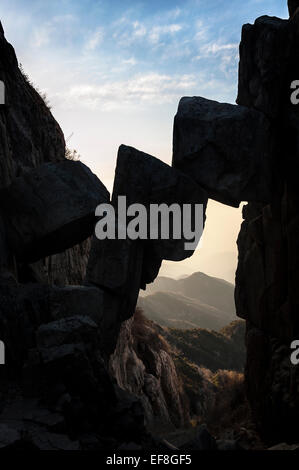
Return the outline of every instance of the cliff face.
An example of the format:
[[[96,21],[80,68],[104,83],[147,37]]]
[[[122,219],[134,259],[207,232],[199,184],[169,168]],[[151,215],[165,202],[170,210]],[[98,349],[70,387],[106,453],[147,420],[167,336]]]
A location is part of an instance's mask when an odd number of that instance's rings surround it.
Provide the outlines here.
[[[65,153],[65,144],[63,134],[59,126],[52,116],[45,102],[30,84],[18,67],[18,62],[13,47],[6,41],[2,27],[0,25],[0,78],[5,84],[6,94],[6,104],[0,108],[0,146],[0,169],[0,186],[9,185],[13,177],[18,176],[30,168],[35,167],[45,162],[54,162],[63,160]]]
[[[7,365],[1,369],[0,444],[3,448],[27,450],[85,450],[116,449],[126,441],[145,446],[152,442],[144,428],[144,415],[139,401],[123,387],[139,395],[145,407],[148,421],[153,427],[162,422],[170,426],[182,424],[186,418],[179,380],[166,346],[148,323],[139,323],[133,318],[139,291],[156,278],[163,259],[178,261],[192,255],[193,250],[184,250],[185,239],[125,240],[90,240],[96,222],[94,212],[98,203],[110,201],[109,194],[99,179],[82,163],[64,161],[65,147],[62,132],[42,99],[19,70],[14,50],[6,41],[0,27],[0,79],[6,83],[6,103],[0,111],[0,336],[7,348]],[[290,362],[290,343],[299,336],[298,309],[298,243],[299,221],[297,210],[299,195],[297,186],[299,109],[290,102],[290,84],[299,78],[297,55],[299,48],[299,17],[292,2],[292,19],[287,21],[268,17],[259,18],[254,25],[244,25],[241,42],[238,105],[221,104],[200,97],[182,98],[174,124],[173,167],[130,147],[121,146],[118,155],[112,202],[115,206],[118,196],[127,196],[128,203],[157,204],[201,204],[204,218],[208,196],[234,207],[247,200],[239,241],[239,262],[236,283],[237,314],[246,320],[247,361],[246,376],[248,395],[254,415],[264,438],[269,441],[298,441],[297,423],[299,416],[298,390],[299,372]],[[116,350],[110,362],[119,387],[112,381],[107,368],[110,355]]]
[[[82,163],[65,161],[65,144],[62,131],[44,101],[20,70],[13,47],[6,41],[1,25],[0,30],[0,78],[6,85],[6,103],[0,107],[0,339],[5,343],[6,365],[0,367],[0,449],[8,450],[88,450],[115,449],[124,442],[133,441],[146,445],[150,441],[144,428],[142,408],[136,398],[116,387],[110,377],[102,356],[103,292],[95,287],[75,286],[83,283],[90,247],[90,236],[94,228],[94,213],[97,198],[109,200],[109,194],[100,181]],[[55,204],[60,207],[56,214],[49,215]],[[42,256],[44,248],[55,254],[49,256]],[[21,245],[12,241],[22,233]],[[67,191],[73,191],[73,197],[67,202]],[[29,260],[39,252],[36,263]],[[88,234],[84,231],[89,225],[92,229]]]
[[[237,106],[207,100],[201,97],[183,98],[180,102],[174,125],[173,165],[190,176],[207,191],[208,197],[233,206],[238,206],[242,200],[249,202],[243,212],[244,220],[238,240],[239,256],[235,293],[237,314],[247,322],[247,355],[246,380],[249,400],[260,431],[264,439],[273,442],[283,440],[298,441],[299,437],[296,425],[299,417],[298,388],[298,367],[291,365],[291,341],[298,338],[298,233],[299,229],[298,204],[299,109],[297,104],[297,88],[299,73],[298,53],[299,45],[299,26],[298,1],[289,2],[291,19],[287,20],[265,16],[257,19],[253,25],[248,24],[243,27],[240,48],[239,83]]]
[[[298,206],[299,195],[297,182],[299,149],[298,144],[299,108],[291,103],[291,82],[299,78],[298,49],[299,20],[297,15],[291,20],[287,21],[276,18],[263,17],[257,20],[254,25],[244,25],[240,50],[240,66],[238,103],[263,111],[270,118],[276,150],[273,161],[273,166],[275,173],[275,187],[270,204],[249,204],[244,208],[243,215],[244,219],[238,241],[239,259],[236,281],[236,296],[237,314],[248,322],[246,335],[247,351],[246,380],[249,399],[257,422],[264,438],[270,441],[290,440],[295,442],[299,437],[297,426],[299,415],[298,387],[299,383],[299,369],[291,364],[290,357],[291,352],[290,343],[299,336],[298,311],[299,302],[298,293],[299,270],[298,258],[299,250],[298,239],[299,229]]]
[[[14,178],[24,175],[33,168],[37,167],[46,162],[58,162],[65,160],[65,143],[63,134],[60,127],[53,117],[45,101],[30,83],[25,74],[20,70],[14,49],[5,39],[2,26],[0,23],[0,78],[5,84],[5,106],[0,106],[0,188],[8,186]],[[88,242],[70,249],[63,253],[49,257],[30,266],[19,263],[15,264],[4,234],[3,222],[0,213],[0,267],[12,270],[22,282],[43,281],[60,285],[69,284],[81,284],[85,274],[90,243]]]
[[[122,324],[115,351],[110,361],[110,369],[120,387],[133,393],[141,399],[145,412],[147,427],[155,432],[169,431],[187,425],[188,421],[188,405],[181,381],[177,373],[171,354],[170,347],[160,334],[158,325],[145,318],[138,308],[133,317]]]

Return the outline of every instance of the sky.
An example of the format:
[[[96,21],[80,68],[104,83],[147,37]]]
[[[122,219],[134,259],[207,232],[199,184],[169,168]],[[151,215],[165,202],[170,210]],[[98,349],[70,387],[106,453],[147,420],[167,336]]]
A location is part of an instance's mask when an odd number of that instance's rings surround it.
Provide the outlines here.
[[[242,24],[253,22],[258,16],[267,15],[288,18],[286,0],[154,0],[147,1],[127,0],[0,0],[0,16],[7,38],[13,45],[24,70],[41,91],[46,92],[54,115],[62,127],[69,147],[78,151],[82,161],[88,165],[111,191],[113,180],[117,151],[120,144],[130,145],[170,163],[172,154],[172,130],[179,99],[183,96],[202,96],[220,101],[234,103],[237,94],[238,52]],[[236,262],[236,239],[241,221],[241,211],[222,206],[212,201],[209,204],[206,231],[200,250],[193,259],[176,266],[172,263],[164,263],[162,273],[178,276],[199,270],[232,280]]]

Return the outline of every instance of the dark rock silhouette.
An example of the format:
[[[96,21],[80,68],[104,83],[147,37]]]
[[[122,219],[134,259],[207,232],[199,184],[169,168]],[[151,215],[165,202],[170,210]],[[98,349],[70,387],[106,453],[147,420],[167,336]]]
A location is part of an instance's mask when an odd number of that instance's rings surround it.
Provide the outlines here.
[[[294,13],[296,12],[299,7],[299,3],[298,0],[288,0],[288,6],[290,17],[293,17]]]
[[[140,286],[144,251],[142,245],[131,240],[113,240],[107,239],[102,241],[94,238],[92,242],[86,277],[85,284],[97,286],[102,289],[104,298],[103,302],[105,313],[103,320],[103,328],[105,332],[103,339],[103,346],[106,352],[106,358],[114,351],[116,344],[118,335],[122,322],[133,315],[137,302]]]
[[[187,241],[183,236],[176,241],[170,231],[170,239],[164,240],[160,237],[156,240],[109,239],[101,240],[93,238],[85,282],[89,285],[95,285],[104,289],[105,309],[106,332],[104,340],[110,354],[114,350],[121,322],[131,317],[135,309],[140,288],[146,288],[146,284],[151,283],[157,276],[163,259],[181,260],[191,256],[194,250],[185,250],[184,245]],[[157,159],[133,148],[122,145],[119,149],[117,161],[112,199],[116,214],[118,213],[118,196],[126,196],[126,206],[136,203],[143,204],[148,210],[151,204],[178,204],[182,208],[184,204],[192,204],[192,208],[197,203],[202,203],[204,213],[207,201],[206,194],[192,179]],[[161,222],[157,223],[159,229]]]
[[[186,98],[181,99],[174,123],[173,166],[186,173],[205,189],[210,197],[226,204],[238,206],[241,201],[269,202],[271,196],[272,174],[271,128],[269,122],[263,113],[245,107],[215,102],[200,97]]]
[[[215,440],[210,434],[206,426],[207,425],[200,425],[197,429],[197,433],[195,439],[194,439],[181,447],[180,450],[183,451],[202,451],[206,450],[213,451],[217,450],[217,444]]]
[[[239,81],[237,104],[256,109],[264,113],[270,118],[274,119],[278,117],[283,108],[287,103],[283,101],[289,96],[290,84],[288,80],[288,72],[290,57],[292,53],[292,33],[293,29],[289,20],[284,20],[274,17],[263,16],[255,21],[254,25],[247,24],[243,26],[240,48]]]
[[[241,49],[239,94],[238,101],[241,105],[253,106],[267,113],[271,118],[271,122],[276,129],[276,154],[273,163],[276,176],[275,191],[269,205],[249,203],[244,209],[243,214],[244,219],[238,241],[239,259],[236,281],[236,298],[237,314],[247,320],[247,353],[246,380],[249,400],[260,431],[264,439],[271,443],[298,441],[297,423],[299,418],[299,404],[297,390],[299,382],[299,369],[290,363],[291,342],[298,337],[298,253],[298,185],[295,178],[298,173],[298,125],[299,109],[290,102],[291,82],[299,77],[297,54],[299,43],[296,15],[294,20],[288,21],[273,18],[263,17],[251,25],[244,26],[242,36]]]
[[[32,168],[47,162],[55,162],[64,160],[65,150],[64,136],[58,124],[53,118],[42,98],[29,82],[19,68],[17,59],[13,48],[6,40],[1,25],[0,40],[0,78],[5,84],[5,97],[6,105],[1,107],[0,114],[0,186],[8,185],[15,176],[19,176],[25,168]]]
[[[151,437],[144,427],[144,411],[138,398],[115,384],[108,370],[109,358],[115,349],[123,321],[133,316],[139,290],[157,277],[162,259],[180,260],[193,253],[182,251],[182,240],[93,240],[89,257],[94,211],[99,202],[109,200],[106,189],[83,165],[66,162],[64,138],[46,103],[19,68],[13,47],[6,42],[2,27],[0,31],[0,79],[6,84],[6,104],[0,108],[0,337],[5,342],[7,363],[1,368],[0,445],[3,450],[114,450],[120,448],[169,448]],[[294,14],[296,5],[292,1],[289,5],[291,17],[289,21],[265,17],[243,28],[240,56],[238,106],[217,103],[199,98],[185,98],[181,101],[174,129],[174,169],[154,158],[129,147],[120,147],[112,201],[115,206],[117,196],[126,195],[130,203],[197,203],[206,205],[207,196],[234,206],[247,200],[242,227],[238,240],[239,262],[236,283],[237,314],[246,320],[247,367],[246,378],[248,397],[260,433],[268,443],[298,442],[299,401],[298,397],[299,369],[290,364],[290,343],[298,334],[298,198],[299,110],[290,100],[291,83],[299,78],[298,52],[299,48],[298,15]],[[195,440],[189,444],[188,449],[216,449],[216,442],[202,426]],[[155,391],[161,397],[161,381],[147,377],[148,390]],[[175,391],[169,373],[164,388]],[[84,278],[84,285],[75,287],[63,286],[73,280],[82,285]],[[162,363],[159,355],[151,363],[152,368]],[[172,370],[172,363],[163,356],[167,367]],[[68,197],[74,190],[73,201]]]
[[[0,206],[7,223],[7,238],[12,251],[18,259],[31,263],[52,254],[61,252],[81,242],[93,234],[95,222],[95,207],[101,203],[109,202],[109,193],[99,179],[82,163],[67,160],[59,163],[48,163],[40,166],[36,169],[27,171],[23,177],[16,178],[10,186],[0,190]]]
[[[116,168],[112,201],[116,204],[118,196],[127,196],[127,204],[141,203],[149,210],[150,204],[165,204],[169,205],[178,204],[182,210],[184,204],[191,204],[194,209],[195,204],[202,204],[204,218],[207,201],[207,193],[190,178],[156,158],[132,148],[121,145],[119,150]],[[170,239],[164,240],[159,236],[158,240],[149,239],[145,245],[145,251],[141,284],[144,288],[146,284],[153,282],[157,275],[163,258],[174,261],[180,261],[192,255],[195,250],[186,250],[184,244],[189,241],[183,235],[176,241],[170,229]],[[191,221],[194,220],[194,213],[191,213]],[[157,225],[159,231],[161,224],[160,220]]]
[[[143,410],[135,396],[119,389],[110,377],[104,359],[107,349],[102,341],[104,297],[100,288],[89,286],[63,286],[69,283],[83,284],[90,245],[89,235],[93,232],[95,219],[94,212],[98,203],[109,200],[109,194],[100,181],[82,163],[65,161],[65,146],[63,134],[44,101],[19,68],[13,47],[5,40],[1,25],[0,38],[0,78],[6,85],[6,105],[0,107],[0,335],[5,344],[6,365],[0,368],[1,405],[0,410],[0,450],[99,450],[116,449],[125,442],[135,442],[145,447],[154,444],[144,427]],[[75,245],[84,239],[84,243]]]

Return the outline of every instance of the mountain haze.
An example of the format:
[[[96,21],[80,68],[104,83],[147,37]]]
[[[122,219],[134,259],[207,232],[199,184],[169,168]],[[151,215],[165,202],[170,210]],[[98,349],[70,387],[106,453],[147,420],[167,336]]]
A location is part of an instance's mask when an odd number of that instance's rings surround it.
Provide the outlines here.
[[[138,304],[148,318],[166,327],[185,329],[204,328],[218,331],[232,321],[236,319],[235,313],[234,296],[234,286],[226,281],[199,272],[185,278],[177,280],[166,277],[158,277],[156,281],[148,287],[144,296],[139,298]]]

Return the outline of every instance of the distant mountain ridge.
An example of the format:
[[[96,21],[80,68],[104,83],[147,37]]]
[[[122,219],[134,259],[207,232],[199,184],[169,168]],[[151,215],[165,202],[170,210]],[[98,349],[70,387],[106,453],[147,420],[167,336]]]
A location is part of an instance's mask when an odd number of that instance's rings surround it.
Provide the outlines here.
[[[154,284],[149,286],[144,296],[139,298],[138,304],[148,318],[165,327],[185,329],[203,328],[218,331],[229,323],[236,320],[234,298],[234,286],[227,281],[209,276],[201,272],[197,272],[187,277],[177,280],[166,277],[158,277]]]

